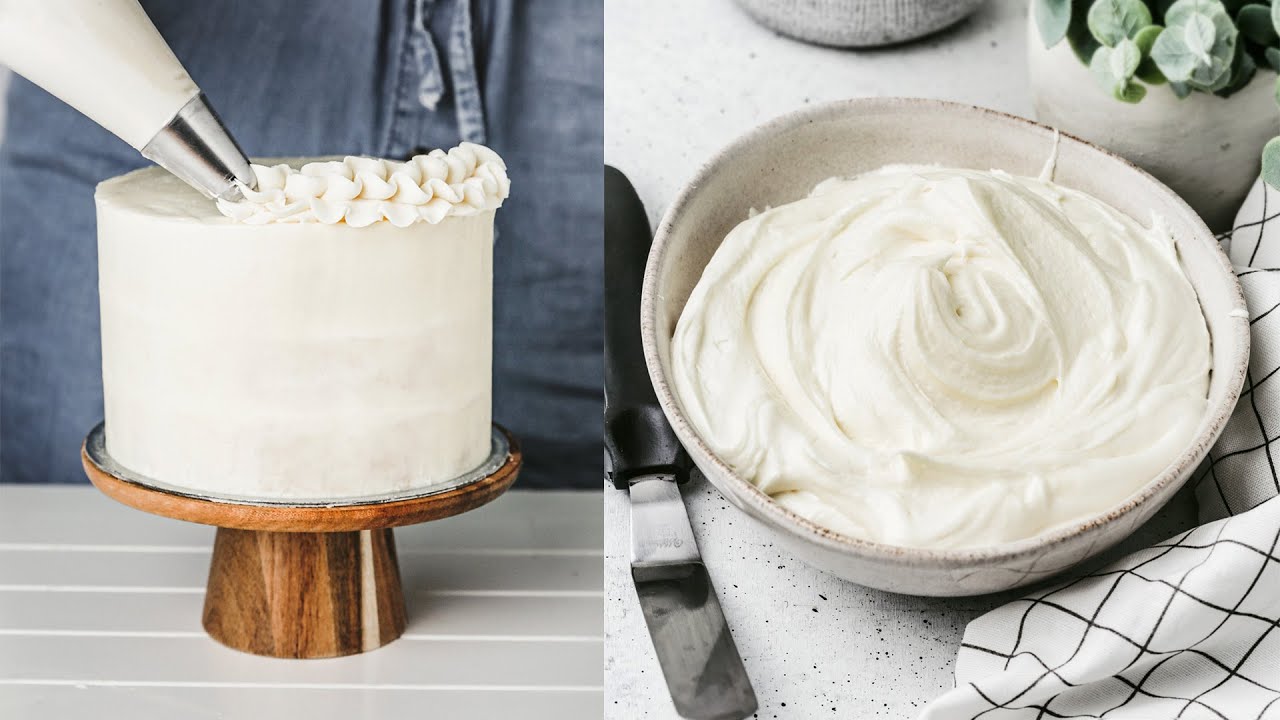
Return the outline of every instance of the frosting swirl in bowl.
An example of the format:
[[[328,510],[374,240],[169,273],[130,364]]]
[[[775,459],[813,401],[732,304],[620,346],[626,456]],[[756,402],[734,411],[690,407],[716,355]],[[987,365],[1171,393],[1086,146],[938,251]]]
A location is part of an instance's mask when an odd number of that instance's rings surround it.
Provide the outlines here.
[[[983,546],[1026,538],[1111,508],[1154,478],[1193,441],[1206,404],[1210,358],[1208,332],[1194,291],[1182,272],[1171,236],[1156,217],[1148,228],[1091,196],[1036,179],[961,169],[890,167],[852,179],[826,180],[808,198],[754,215],[729,232],[685,305],[672,339],[672,388],[691,425],[718,457],[779,502],[816,522],[847,535],[907,547],[956,548]]]
[[[240,186],[245,199],[235,202],[220,200],[216,203],[222,214],[247,224],[263,224],[272,222],[333,224],[343,222],[357,228],[385,220],[400,228],[422,221],[435,224],[450,216],[463,216],[498,208],[508,196],[510,185],[505,164],[493,150],[476,144],[464,143],[446,152],[438,149],[404,162],[349,156],[341,160],[308,163],[297,169],[285,163],[271,166],[251,165],[259,182],[257,191]]]

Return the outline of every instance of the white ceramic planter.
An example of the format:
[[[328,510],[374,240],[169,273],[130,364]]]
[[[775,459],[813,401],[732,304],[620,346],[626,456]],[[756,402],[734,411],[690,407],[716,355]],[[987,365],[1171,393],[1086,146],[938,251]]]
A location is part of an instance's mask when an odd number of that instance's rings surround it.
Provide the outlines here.
[[[958,22],[971,13],[984,0],[736,0],[739,6],[760,23],[784,35],[818,44],[839,47],[873,47],[904,42],[935,32]]]
[[[1268,140],[1280,133],[1280,114],[1274,98],[1275,73],[1262,69],[1248,85],[1228,99],[1197,92],[1179,100],[1167,86],[1150,86],[1145,98],[1137,104],[1120,103],[1104,91],[1065,40],[1046,50],[1033,21],[1029,21],[1028,52],[1032,100],[1037,120],[1116,152],[1151,173],[1184,198],[1216,233],[1230,229],[1231,222],[1259,172],[1261,150]]]

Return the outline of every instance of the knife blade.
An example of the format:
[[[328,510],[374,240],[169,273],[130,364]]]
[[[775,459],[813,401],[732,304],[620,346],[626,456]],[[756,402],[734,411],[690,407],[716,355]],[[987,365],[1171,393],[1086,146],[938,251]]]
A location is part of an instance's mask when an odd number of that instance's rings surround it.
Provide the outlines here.
[[[616,168],[605,166],[605,437],[611,482],[630,493],[632,574],[640,605],[671,697],[679,715],[690,720],[739,720],[757,711],[756,698],[699,551],[678,486],[688,479],[690,463],[658,403],[643,358],[640,334],[640,297],[643,274],[652,238],[644,208],[629,180]]]

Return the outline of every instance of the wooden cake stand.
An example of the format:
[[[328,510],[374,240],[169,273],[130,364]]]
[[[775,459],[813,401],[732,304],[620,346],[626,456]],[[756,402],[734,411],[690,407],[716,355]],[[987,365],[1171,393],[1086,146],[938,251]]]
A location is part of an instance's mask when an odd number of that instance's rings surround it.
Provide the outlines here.
[[[490,456],[480,467],[457,479],[402,493],[319,502],[208,496],[136,475],[114,461],[106,451],[103,423],[89,433],[82,448],[82,463],[89,478],[100,491],[121,503],[158,515],[217,527],[203,612],[203,626],[212,638],[229,647],[254,654],[293,658],[321,658],[354,654],[378,648],[401,636],[406,626],[405,605],[391,528],[445,518],[477,508],[504,493],[516,478],[522,460],[517,441],[503,428],[494,424]]]

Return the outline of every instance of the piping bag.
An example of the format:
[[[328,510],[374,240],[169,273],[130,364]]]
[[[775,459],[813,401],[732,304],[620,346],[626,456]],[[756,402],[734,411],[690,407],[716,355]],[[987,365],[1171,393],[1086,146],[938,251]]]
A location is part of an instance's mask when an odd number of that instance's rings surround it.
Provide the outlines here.
[[[247,158],[136,0],[0,0],[0,62],[89,117],[208,197],[235,201],[242,197],[240,184],[256,190],[256,179]]]

